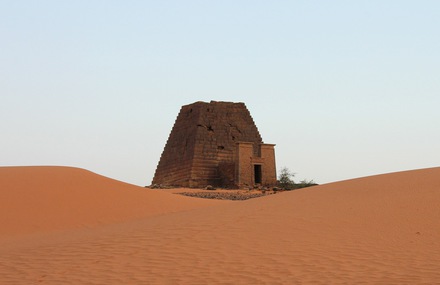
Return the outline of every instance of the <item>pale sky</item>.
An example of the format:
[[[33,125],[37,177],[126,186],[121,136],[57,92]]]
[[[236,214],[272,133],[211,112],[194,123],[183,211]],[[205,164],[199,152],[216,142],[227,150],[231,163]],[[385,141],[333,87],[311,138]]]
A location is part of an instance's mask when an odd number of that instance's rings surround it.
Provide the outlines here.
[[[59,165],[80,167],[116,179],[139,185],[149,185],[171,129],[181,106],[198,101],[229,101],[246,103],[265,142],[275,144],[278,171],[284,165],[297,174],[295,180],[313,179],[319,184],[375,174],[429,167],[440,166],[440,1],[367,0],[353,1],[90,1],[34,1],[0,0],[0,166],[31,165]]]

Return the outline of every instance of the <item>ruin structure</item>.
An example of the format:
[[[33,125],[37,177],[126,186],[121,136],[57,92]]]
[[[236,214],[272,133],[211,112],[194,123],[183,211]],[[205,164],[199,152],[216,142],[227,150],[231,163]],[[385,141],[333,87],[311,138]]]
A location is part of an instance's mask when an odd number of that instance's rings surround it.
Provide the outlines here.
[[[152,183],[170,186],[191,187],[203,188],[209,185],[227,188],[234,188],[253,187],[257,185],[266,186],[274,186],[276,182],[276,174],[274,144],[264,144],[256,126],[249,112],[244,103],[220,102],[212,101],[208,102],[197,102],[182,107],[178,115],[158,164]]]

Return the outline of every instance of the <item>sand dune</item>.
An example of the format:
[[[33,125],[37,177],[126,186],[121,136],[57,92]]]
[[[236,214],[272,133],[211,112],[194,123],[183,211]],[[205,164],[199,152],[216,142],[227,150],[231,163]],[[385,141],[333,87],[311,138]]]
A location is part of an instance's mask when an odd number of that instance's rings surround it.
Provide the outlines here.
[[[68,167],[0,167],[0,238],[14,234],[20,234],[86,227],[92,227],[99,224],[107,224],[178,211],[182,211],[217,203],[220,201],[202,201],[143,188],[104,177],[83,169]]]
[[[16,241],[0,244],[0,284],[299,284],[440,284],[440,168],[427,169],[395,173],[350,180],[238,202],[204,200],[165,193],[143,194],[149,197],[143,200],[129,191],[142,192],[138,187],[122,184],[104,204],[114,206],[120,203],[142,208],[137,203],[166,204],[158,212],[119,212],[125,215],[123,219],[112,216],[105,220],[121,222],[97,226],[95,217],[81,217],[91,227],[83,227],[73,219],[68,224],[76,227],[38,237],[21,235]],[[26,217],[26,213],[18,214],[12,210],[21,207],[15,196],[10,199],[12,213]],[[40,226],[41,230],[61,227],[56,223]],[[59,208],[49,208],[46,214],[58,215]],[[81,186],[88,189],[87,193],[96,191],[88,182]],[[89,204],[87,196],[78,199]],[[1,233],[9,236],[10,229]],[[179,208],[181,201],[187,208]],[[47,185],[53,180],[46,177]],[[178,199],[171,204],[168,199]],[[197,201],[197,206],[188,201]],[[1,187],[4,192],[3,177]],[[121,197],[126,192],[128,198]]]

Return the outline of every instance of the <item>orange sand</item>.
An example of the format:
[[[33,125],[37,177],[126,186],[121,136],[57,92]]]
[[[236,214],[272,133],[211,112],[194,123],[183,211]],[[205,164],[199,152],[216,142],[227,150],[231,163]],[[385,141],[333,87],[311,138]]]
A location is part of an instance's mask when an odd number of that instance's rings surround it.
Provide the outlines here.
[[[0,284],[343,284],[438,284],[440,279],[440,168],[434,168],[380,175],[334,183],[243,201],[218,201],[186,197],[159,190],[150,190],[116,181],[79,169],[59,167],[21,167],[17,168],[0,168]]]
[[[155,191],[107,178],[82,169],[67,167],[0,167],[0,238],[6,235],[58,230],[93,226],[141,218],[173,212],[181,211],[218,204],[220,201],[203,201]]]

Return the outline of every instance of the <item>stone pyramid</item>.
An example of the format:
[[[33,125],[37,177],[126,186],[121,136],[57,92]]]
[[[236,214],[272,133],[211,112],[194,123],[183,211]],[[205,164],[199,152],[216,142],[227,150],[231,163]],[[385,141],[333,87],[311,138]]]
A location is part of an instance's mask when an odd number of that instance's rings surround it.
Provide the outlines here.
[[[209,185],[220,187],[230,188],[259,185],[274,185],[276,181],[276,176],[274,150],[274,145],[264,144],[257,128],[249,112],[244,103],[220,102],[212,101],[208,102],[196,102],[182,107],[178,115],[158,164],[152,183],[170,186],[187,187],[205,187]]]

